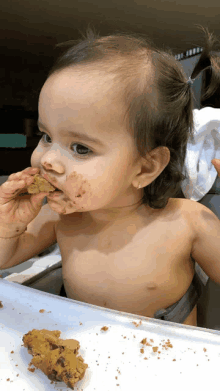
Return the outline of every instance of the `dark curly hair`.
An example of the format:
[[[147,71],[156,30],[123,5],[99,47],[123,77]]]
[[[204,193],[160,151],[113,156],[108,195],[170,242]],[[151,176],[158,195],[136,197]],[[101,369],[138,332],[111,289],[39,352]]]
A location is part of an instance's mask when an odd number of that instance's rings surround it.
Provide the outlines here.
[[[151,208],[160,209],[166,206],[170,197],[174,197],[179,193],[182,181],[186,178],[183,171],[188,138],[193,136],[193,97],[192,90],[180,63],[175,58],[170,49],[162,50],[156,48],[152,42],[144,36],[139,34],[117,33],[102,37],[89,27],[84,35],[77,41],[70,41],[57,45],[67,48],[54,64],[48,76],[69,67],[95,67],[100,66],[100,70],[114,74],[116,85],[120,87],[120,95],[127,109],[124,118],[129,129],[133,134],[136,146],[140,156],[147,157],[150,151],[158,147],[167,147],[170,152],[170,161],[161,173],[154,181],[144,188],[143,204],[148,204]],[[207,66],[207,57],[212,45],[211,39],[207,30],[203,29],[206,35],[205,50],[201,57],[192,74],[193,79]]]

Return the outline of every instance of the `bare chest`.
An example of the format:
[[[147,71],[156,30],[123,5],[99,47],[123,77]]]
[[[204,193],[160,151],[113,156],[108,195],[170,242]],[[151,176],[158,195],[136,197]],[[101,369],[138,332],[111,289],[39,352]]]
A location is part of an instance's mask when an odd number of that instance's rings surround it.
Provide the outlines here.
[[[57,238],[61,251],[63,263],[63,277],[67,294],[70,298],[92,304],[117,310],[151,317],[158,309],[167,307],[181,298],[188,288],[193,277],[194,271],[194,265],[190,256],[192,241],[190,229],[185,219],[171,222],[162,221],[144,226],[132,224],[115,226],[111,229],[97,230],[93,227],[85,227],[78,225],[69,229],[63,229],[62,224],[57,231]]]

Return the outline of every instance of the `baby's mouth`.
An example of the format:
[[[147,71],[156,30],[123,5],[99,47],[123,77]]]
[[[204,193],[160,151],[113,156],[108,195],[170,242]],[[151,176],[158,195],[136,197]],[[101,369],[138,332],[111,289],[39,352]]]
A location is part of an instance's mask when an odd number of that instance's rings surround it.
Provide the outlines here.
[[[56,189],[52,192],[50,192],[48,196],[51,197],[58,195],[64,194],[63,193],[63,191],[59,190],[61,189],[55,188]]]
[[[44,174],[42,175],[55,189],[54,191],[49,194],[51,195],[57,193],[63,193],[63,191],[61,191],[57,186],[56,188],[55,184],[53,184],[48,176],[49,175]]]

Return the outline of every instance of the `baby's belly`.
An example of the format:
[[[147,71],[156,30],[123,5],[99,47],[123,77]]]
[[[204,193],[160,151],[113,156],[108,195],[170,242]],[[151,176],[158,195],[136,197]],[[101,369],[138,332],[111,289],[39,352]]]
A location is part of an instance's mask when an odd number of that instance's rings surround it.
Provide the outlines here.
[[[119,277],[115,279],[100,270],[93,273],[82,273],[76,270],[71,276],[71,273],[65,274],[65,267],[63,273],[63,278],[67,297],[77,301],[83,302],[115,310],[134,314],[147,317],[154,317],[155,312],[160,309],[168,307],[176,302],[184,295],[191,283],[193,275],[181,276],[182,285],[178,280],[174,282],[169,280],[168,276],[164,279],[167,283],[160,283],[160,279],[138,278],[137,275],[132,282],[131,276],[125,275],[121,282]],[[192,325],[196,326],[196,309],[194,309],[184,322],[184,324]]]
[[[84,297],[76,294],[73,290],[72,287],[69,291],[68,288],[66,289],[67,297],[72,299],[78,301],[95,305],[105,308],[107,308],[130,313],[142,316],[153,318],[154,317],[154,313],[158,310],[158,308],[154,311],[152,307],[151,303],[149,303],[148,308],[143,308],[142,310],[138,311],[137,310],[137,306],[130,307],[129,309],[125,306],[118,308],[118,302],[115,306],[115,303],[110,303],[111,300],[105,299],[95,299],[87,301],[86,301]],[[194,307],[194,308],[188,316],[183,323],[185,325],[197,326],[197,306]],[[174,304],[173,302],[171,305]]]

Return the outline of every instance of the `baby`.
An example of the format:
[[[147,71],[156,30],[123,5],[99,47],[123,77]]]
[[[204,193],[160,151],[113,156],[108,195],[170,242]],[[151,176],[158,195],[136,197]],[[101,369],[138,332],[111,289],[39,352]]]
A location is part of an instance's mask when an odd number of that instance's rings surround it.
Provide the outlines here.
[[[0,188],[0,241],[1,251],[0,268],[5,269],[19,264],[42,252],[46,248],[57,242],[61,250],[63,279],[68,298],[116,310],[152,318],[159,309],[168,307],[180,300],[191,284],[195,271],[195,260],[212,280],[220,283],[220,224],[218,218],[207,208],[193,201],[176,198],[180,187],[188,137],[193,134],[193,103],[191,86],[180,65],[171,54],[158,49],[142,38],[134,35],[118,34],[101,38],[89,31],[86,37],[74,47],[70,41],[70,48],[60,57],[50,73],[41,91],[39,99],[39,129],[42,133],[42,137],[31,158],[31,166],[20,172],[10,175],[8,179]],[[24,195],[24,190],[33,183],[35,174],[39,174],[59,191]],[[210,56],[208,43],[191,77],[197,76]],[[197,310],[196,305],[183,323],[197,326]],[[41,206],[46,195],[48,204]]]

